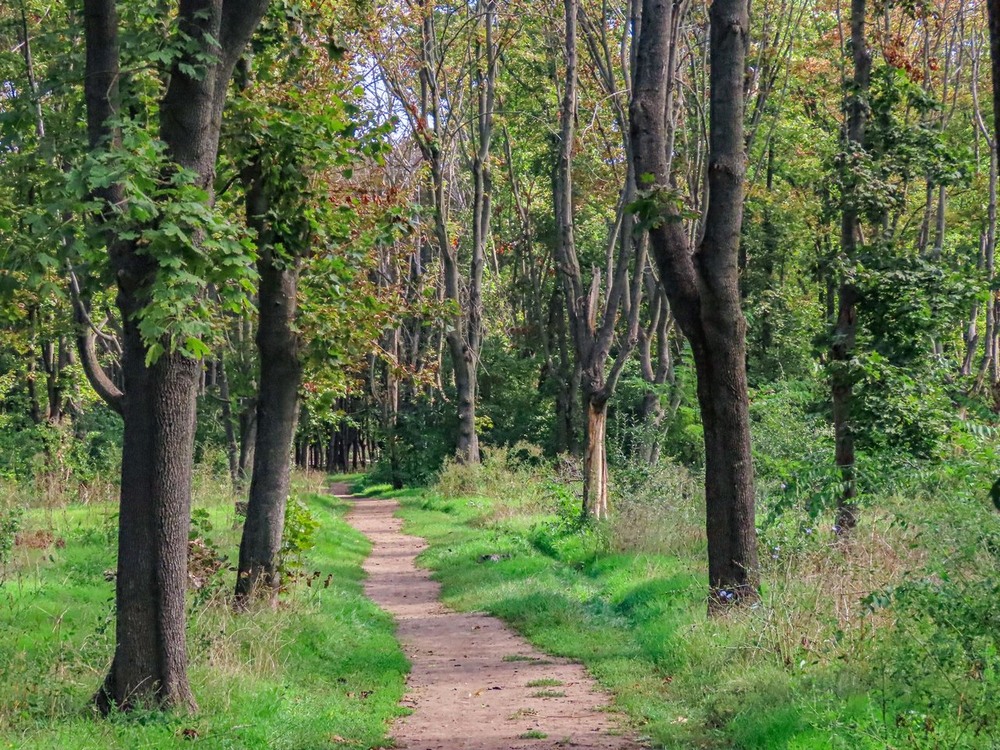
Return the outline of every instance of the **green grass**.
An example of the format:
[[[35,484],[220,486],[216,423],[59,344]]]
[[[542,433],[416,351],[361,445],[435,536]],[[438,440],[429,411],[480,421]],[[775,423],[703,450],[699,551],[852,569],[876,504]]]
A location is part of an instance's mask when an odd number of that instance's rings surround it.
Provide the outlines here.
[[[547,734],[538,730],[530,730],[518,735],[519,739],[545,739],[549,736]]]
[[[225,569],[204,590],[192,594],[189,609],[190,679],[201,710],[194,716],[138,712],[106,719],[95,717],[88,700],[99,684],[112,653],[114,582],[105,580],[104,571],[114,567],[115,506],[109,503],[30,510],[23,528],[48,531],[66,544],[39,550],[19,549],[0,593],[0,748],[80,750],[189,747],[309,750],[316,748],[375,748],[388,746],[387,723],[402,711],[398,706],[408,665],[394,637],[393,621],[363,596],[361,564],[370,549],[367,540],[344,522],[346,504],[299,485],[298,492],[321,522],[304,570],[321,574],[311,586],[295,583],[276,612],[265,607],[237,617],[227,606],[233,574]],[[233,527],[232,497],[218,489],[218,483],[202,478],[195,505],[208,511],[212,544],[235,560],[239,534]]]
[[[544,652],[582,661],[641,733],[659,747],[764,750],[846,750],[897,747],[991,747],[992,729],[963,726],[961,704],[943,702],[934,731],[920,735],[924,713],[914,709],[935,699],[906,695],[906,678],[899,678],[899,687],[885,685],[884,670],[917,667],[879,645],[879,639],[893,639],[892,623],[867,615],[853,586],[883,580],[882,560],[871,561],[864,533],[879,538],[878,518],[871,518],[872,529],[859,530],[855,548],[830,548],[823,542],[801,553],[783,574],[780,561],[767,571],[763,602],[756,609],[710,620],[706,614],[703,546],[689,540],[676,546],[695,553],[659,554],[616,551],[609,542],[614,533],[605,528],[577,528],[556,512],[557,501],[545,508],[520,506],[517,495],[491,500],[483,497],[447,498],[432,491],[402,494],[405,531],[426,538],[431,543],[420,559],[442,584],[443,601],[462,611],[484,611],[503,618]],[[840,623],[832,613],[838,601],[854,611]],[[824,585],[843,573],[842,590],[824,590]],[[531,658],[509,653],[504,660]],[[813,579],[802,572],[820,569]]]

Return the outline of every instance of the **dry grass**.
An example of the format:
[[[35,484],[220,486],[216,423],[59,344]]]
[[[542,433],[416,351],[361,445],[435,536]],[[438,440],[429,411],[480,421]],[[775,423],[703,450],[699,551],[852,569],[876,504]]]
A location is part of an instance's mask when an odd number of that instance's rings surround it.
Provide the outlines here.
[[[447,499],[470,498],[481,501],[483,513],[478,522],[483,525],[520,516],[527,516],[555,512],[554,498],[545,483],[556,480],[550,471],[542,466],[542,450],[537,446],[521,442],[510,448],[501,447],[493,448],[485,453],[481,464],[465,464],[449,459],[441,469],[435,487],[438,494]]]
[[[869,611],[862,602],[871,594],[903,582],[911,571],[918,570],[926,560],[927,552],[913,543],[919,532],[915,529],[898,527],[889,514],[871,511],[848,538],[838,538],[829,533],[827,539],[787,554],[762,552],[764,593],[760,605],[754,610],[743,614],[748,632],[748,646],[765,654],[776,655],[785,667],[802,660],[826,662],[848,659],[881,631],[894,624],[890,610]]]
[[[613,513],[610,529],[611,550],[617,552],[634,552],[685,557],[702,554],[706,544],[701,481],[682,465],[663,461],[641,484],[620,492],[613,502]]]

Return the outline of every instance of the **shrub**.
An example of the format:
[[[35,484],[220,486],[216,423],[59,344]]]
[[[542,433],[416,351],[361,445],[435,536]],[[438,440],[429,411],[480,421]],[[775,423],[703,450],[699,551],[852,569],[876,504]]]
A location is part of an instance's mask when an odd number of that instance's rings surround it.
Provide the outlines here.
[[[299,498],[289,498],[286,506],[284,528],[281,547],[279,568],[283,576],[294,573],[302,568],[304,564],[304,555],[315,546],[315,534],[320,525],[318,520],[305,503]]]

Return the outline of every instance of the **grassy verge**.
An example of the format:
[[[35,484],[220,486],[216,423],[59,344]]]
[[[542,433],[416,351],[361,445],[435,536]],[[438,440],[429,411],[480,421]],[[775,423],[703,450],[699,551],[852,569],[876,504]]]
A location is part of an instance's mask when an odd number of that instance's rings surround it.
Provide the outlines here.
[[[227,565],[213,573],[211,563],[192,567],[203,585],[192,593],[189,608],[190,677],[201,711],[195,716],[138,712],[103,720],[95,717],[87,704],[110,661],[113,644],[113,580],[116,508],[110,501],[32,508],[22,520],[21,542],[0,581],[0,748],[124,749],[189,747],[254,749],[373,748],[387,746],[387,722],[398,713],[407,663],[394,638],[392,620],[363,596],[361,564],[370,549],[366,540],[343,521],[346,505],[320,492],[319,480],[297,477],[294,493],[320,522],[313,547],[302,559],[303,576],[289,588],[278,611],[265,608],[236,617],[227,606],[233,576]],[[207,561],[220,554],[235,561],[238,547],[232,497],[216,480],[201,476],[196,485],[196,525]]]
[[[991,695],[1000,674],[988,623],[997,609],[969,595],[948,600],[947,580],[926,575],[939,550],[976,537],[973,529],[998,526],[984,510],[926,501],[920,507],[921,526],[900,519],[914,519],[913,502],[884,498],[885,508],[869,512],[850,541],[838,540],[814,519],[789,516],[762,538],[764,593],[760,606],[711,621],[706,616],[704,552],[696,493],[674,485],[672,499],[651,505],[622,504],[612,525],[582,527],[575,522],[576,499],[561,484],[486,466],[480,473],[445,469],[436,490],[384,493],[401,499],[407,532],[426,538],[431,545],[421,559],[442,583],[444,601],[459,610],[482,610],[503,618],[544,651],[582,661],[656,747],[775,749],[987,748],[1000,746]]]

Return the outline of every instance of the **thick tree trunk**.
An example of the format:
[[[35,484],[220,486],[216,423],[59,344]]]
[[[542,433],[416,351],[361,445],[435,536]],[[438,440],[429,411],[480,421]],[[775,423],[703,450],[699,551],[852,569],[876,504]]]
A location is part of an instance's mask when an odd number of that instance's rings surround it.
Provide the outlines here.
[[[148,344],[137,329],[138,316],[148,302],[156,278],[157,260],[141,253],[131,241],[119,238],[108,228],[106,235],[110,260],[118,283],[118,304],[124,329],[123,365],[125,393],[122,405],[124,421],[116,608],[116,648],[110,670],[94,700],[103,711],[140,706],[196,708],[188,682],[185,637],[185,602],[196,396],[201,363],[170,351],[169,341],[163,341],[165,352],[147,367]],[[175,64],[159,110],[161,138],[167,147],[167,156],[182,167],[194,171],[211,196],[222,113],[232,69],[266,8],[266,0],[214,0],[204,3],[179,3],[179,29],[192,42]],[[113,123],[119,108],[119,56],[118,19],[115,0],[85,0],[86,68],[85,85],[90,149],[95,151],[117,146],[121,139]],[[121,185],[114,184],[94,195],[109,205],[121,205],[127,198]],[[205,54],[210,54],[215,64],[204,65]]]
[[[298,336],[294,329],[298,272],[297,264],[291,261],[275,263],[271,249],[264,249],[258,262],[260,281],[259,305],[260,317],[257,338],[261,369],[257,402],[256,443],[247,511],[241,542],[236,594],[239,605],[256,593],[272,597],[275,602],[280,582],[278,568],[291,468],[291,453],[298,413],[298,392],[302,370],[299,354]]]
[[[754,481],[751,451],[745,363],[745,347],[741,345],[744,326],[739,308],[730,307],[729,311],[717,316],[707,315],[704,345],[692,346],[698,378],[698,397],[702,416],[706,454],[705,474],[706,490],[706,526],[709,543],[709,579],[714,595],[710,600],[710,607],[724,607],[733,599],[756,597],[757,580]]]
[[[709,558],[710,614],[730,604],[757,600],[758,588],[753,472],[751,457],[745,355],[745,323],[740,306],[738,267],[745,165],[743,129],[743,76],[748,27],[746,0],[715,0],[710,9],[711,87],[708,180],[709,200],[701,245],[692,249],[688,233],[670,200],[658,204],[664,220],[649,228],[652,250],[660,270],[659,277],[679,327],[689,339],[695,361],[706,451],[706,526]],[[678,22],[672,17],[678,6],[662,0],[644,0],[633,99],[630,110],[636,173],[653,177],[648,186],[653,201],[670,185],[667,148],[671,133],[664,114],[668,93],[673,85],[673,58]]]
[[[125,340],[126,352],[122,477],[119,519],[118,571],[116,593],[116,649],[110,670],[96,699],[100,709],[106,713],[113,705],[124,711],[142,705],[196,709],[186,674],[185,595],[187,584],[187,547],[190,511],[190,489],[195,419],[195,386],[199,370],[196,362],[174,354],[162,356],[150,369],[143,365],[145,348],[135,327],[126,323]]]
[[[287,242],[274,235],[267,218],[270,204],[259,163],[254,163],[246,171],[247,190],[246,201],[248,222],[256,231],[260,255],[257,266],[259,276],[257,345],[260,364],[253,468],[245,523],[241,540],[235,603],[241,608],[253,595],[268,596],[276,604],[280,580],[278,569],[291,469],[291,454],[298,414],[298,394],[302,373],[299,337],[295,329],[300,258],[294,252],[294,241]],[[285,248],[286,256],[275,256],[279,245]]]

